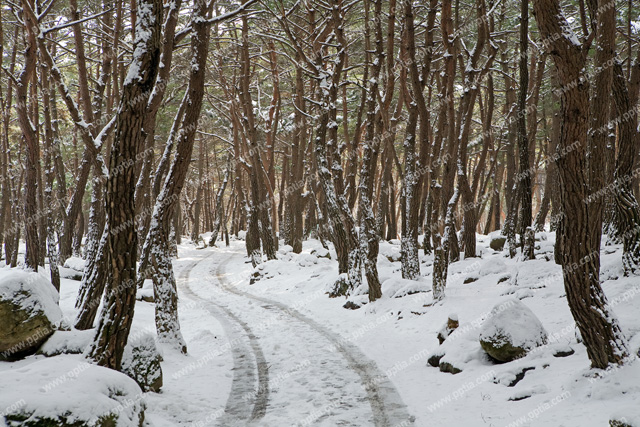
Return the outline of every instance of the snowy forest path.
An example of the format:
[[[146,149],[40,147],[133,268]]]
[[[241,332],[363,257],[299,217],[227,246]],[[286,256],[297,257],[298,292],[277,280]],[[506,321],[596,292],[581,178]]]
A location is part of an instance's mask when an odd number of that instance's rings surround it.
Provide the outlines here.
[[[204,308],[214,317],[218,320],[229,338],[229,351],[231,351],[234,363],[234,372],[231,390],[223,414],[217,421],[217,425],[224,426],[243,426],[264,416],[269,398],[268,369],[264,356],[257,339],[248,325],[223,306],[215,303],[212,299],[206,299],[199,296],[190,288],[190,274],[194,267],[209,256],[191,263],[181,271],[179,283],[181,289],[188,297],[194,301],[203,303]]]
[[[196,282],[207,283],[205,288],[196,288],[193,279],[180,288],[192,298],[197,297],[212,304],[212,314],[219,319],[222,313],[244,327],[245,333],[257,337],[268,361],[268,380],[252,390],[254,395],[266,392],[266,413],[262,419],[250,418],[246,424],[263,426],[296,425],[402,427],[413,426],[413,421],[396,389],[386,375],[352,343],[300,312],[278,301],[241,290],[230,281],[234,274],[225,270],[231,260],[244,255],[233,247],[214,251],[197,261],[189,270],[197,270]],[[255,372],[237,371],[243,385],[236,388],[246,390],[248,384],[255,384]],[[228,338],[231,343],[238,341],[236,327]],[[238,397],[233,388],[229,402],[237,401]],[[252,394],[244,394],[245,403]],[[215,261],[210,258],[215,254],[219,256]]]

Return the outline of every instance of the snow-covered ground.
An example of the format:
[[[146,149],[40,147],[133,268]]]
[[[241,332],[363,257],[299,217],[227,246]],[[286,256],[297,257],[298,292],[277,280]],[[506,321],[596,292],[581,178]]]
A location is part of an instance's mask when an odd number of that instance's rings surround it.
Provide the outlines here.
[[[378,265],[384,298],[370,305],[361,288],[348,300],[361,308],[344,309],[345,298],[329,299],[326,293],[338,276],[335,252],[328,260],[318,240],[305,241],[301,255],[283,246],[277,259],[260,265],[261,280],[249,285],[252,270],[242,241],[232,241],[230,247],[196,249],[191,243],[182,244],[175,266],[180,299],[180,320],[189,351],[187,356],[162,345],[164,382],[161,393],[145,393],[146,423],[153,426],[293,426],[607,426],[611,417],[626,418],[631,425],[640,418],[640,363],[634,359],[621,368],[604,371],[591,370],[584,346],[579,344],[564,293],[561,270],[553,261],[553,233],[539,234],[535,261],[521,262],[489,249],[489,236],[478,236],[480,257],[451,264],[445,301],[431,305],[431,256],[421,255],[422,280],[415,282],[401,280],[398,242],[382,242]],[[493,307],[517,298],[540,319],[550,341],[517,361],[494,365],[480,347],[478,336]],[[635,354],[640,346],[640,278],[622,276],[621,247],[607,246],[603,247],[602,284]],[[45,358],[41,354],[16,362],[0,362],[0,385],[7,378],[20,378],[26,385],[17,390],[0,387],[0,411],[17,402],[30,386],[35,392],[52,380],[29,370],[29,365]],[[154,304],[138,300],[132,333],[154,330]],[[72,320],[79,281],[64,279],[59,303],[65,316]],[[428,356],[438,352],[463,372],[453,375],[427,365]],[[460,325],[441,347],[436,337],[450,315],[457,315]],[[77,382],[80,391],[96,378],[92,370],[69,375],[68,386]],[[84,361],[78,356],[55,356],[69,373]],[[554,357],[571,349],[576,352],[566,357]],[[0,268],[0,277],[10,271]]]

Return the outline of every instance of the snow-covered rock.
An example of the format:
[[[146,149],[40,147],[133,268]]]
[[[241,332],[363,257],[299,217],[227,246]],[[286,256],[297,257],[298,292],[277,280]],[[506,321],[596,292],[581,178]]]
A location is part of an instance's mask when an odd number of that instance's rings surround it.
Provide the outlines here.
[[[59,273],[61,278],[73,280],[77,281],[81,281],[83,276],[83,272],[74,269],[63,267],[59,267]]]
[[[478,272],[479,276],[485,276],[493,274],[502,274],[510,271],[505,263],[505,262],[497,258],[493,258],[489,261],[483,262]]]
[[[85,260],[79,257],[70,257],[65,261],[64,266],[66,268],[72,269],[81,272],[83,272],[85,267]]]
[[[479,336],[481,346],[492,358],[500,362],[509,362],[524,356],[532,349],[547,343],[547,333],[541,322],[525,304],[516,299],[510,299],[495,306],[492,310],[488,318],[484,323]]]
[[[435,367],[439,367],[440,371],[456,374],[470,368],[481,366],[489,366],[493,364],[485,352],[481,348],[478,338],[478,325],[476,321],[463,323],[460,323],[456,315],[449,314],[449,317],[454,317],[458,320],[459,326],[449,333],[445,340],[441,344],[428,358],[428,364]]]
[[[33,353],[56,329],[62,318],[62,313],[58,305],[59,295],[49,280],[40,273],[28,272],[21,270],[13,270],[0,277],[0,359],[14,359]]]
[[[399,277],[393,277],[386,280],[381,284],[383,296],[393,298],[400,298],[410,294],[431,292],[431,284],[424,280],[410,280]]]
[[[26,425],[33,426],[72,426],[103,427],[109,426],[128,427],[140,427],[144,419],[145,404],[141,390],[134,381],[122,373],[87,362],[83,357],[74,355],[62,355],[36,361],[20,368],[0,372],[0,381],[3,390],[11,390],[11,393],[0,393],[0,408],[8,408],[4,414],[4,420],[0,418],[0,425],[3,421],[10,426]]]
[[[292,252],[293,250],[292,246],[288,245],[280,245],[278,252],[280,255],[284,255]]]
[[[315,257],[322,258],[331,259],[330,251],[326,249],[321,247],[321,248],[311,250],[311,254],[317,256]]]
[[[391,244],[391,242],[380,242],[379,254],[383,256],[391,262],[399,262],[401,258],[401,253],[400,246],[396,244]]]
[[[162,357],[156,346],[154,337],[151,334],[147,333],[133,339],[128,342],[123,355],[122,364],[122,371],[135,381],[145,391],[149,391],[158,392],[163,384],[163,376],[161,366]]]
[[[466,333],[467,327],[457,329],[450,334],[446,341],[429,357],[428,362],[430,365],[439,367],[440,371],[455,374],[459,373],[473,366],[491,365],[489,358],[482,349],[477,339],[477,332]]]

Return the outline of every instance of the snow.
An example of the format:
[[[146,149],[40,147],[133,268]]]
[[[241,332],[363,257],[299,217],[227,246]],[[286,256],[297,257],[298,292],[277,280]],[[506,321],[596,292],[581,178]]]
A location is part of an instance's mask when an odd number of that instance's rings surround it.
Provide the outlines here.
[[[332,299],[325,295],[339,276],[334,248],[329,244],[330,259],[320,256],[328,253],[317,240],[304,241],[301,255],[281,243],[277,259],[259,264],[260,280],[248,284],[253,271],[242,240],[232,239],[230,247],[196,249],[188,241],[179,247],[179,258],[174,261],[179,297],[180,323],[190,354],[184,355],[165,344],[155,342],[163,355],[164,386],[161,393],[143,393],[147,426],[209,425],[213,426],[246,425],[254,410],[261,414],[255,425],[371,426],[384,413],[392,426],[603,426],[613,417],[635,422],[640,416],[640,361],[631,357],[625,366],[604,370],[591,370],[585,347],[576,338],[575,325],[566,301],[561,268],[553,262],[554,232],[536,242],[536,259],[525,262],[488,249],[489,236],[478,236],[478,257],[450,264],[445,300],[432,305],[431,289],[432,255],[419,254],[421,276],[416,281],[402,280],[398,252],[400,241],[381,242],[378,265],[384,298],[369,304],[367,293]],[[52,357],[32,356],[18,362],[0,362],[0,411],[15,404],[50,412],[69,404],[83,416],[94,415],[119,404],[105,395],[96,401],[71,394],[104,392],[106,384],[119,386],[135,396],[137,385],[119,374],[92,366],[56,388],[69,394],[43,395],[39,389],[58,376],[79,370],[85,360],[79,355],[61,355]],[[479,334],[496,323],[500,315],[493,307],[507,303],[533,312],[548,333],[548,343],[531,350],[526,356],[506,364],[494,364],[479,345]],[[640,347],[640,320],[637,315],[640,287],[637,277],[623,277],[620,245],[602,247],[602,278],[604,290],[635,355]],[[131,340],[155,337],[154,304],[136,301]],[[86,346],[92,331],[57,331],[42,348],[73,350]],[[66,318],[74,318],[78,281],[63,280],[60,305]],[[463,371],[453,375],[426,364],[431,354],[445,354],[441,360]],[[451,315],[457,315],[459,326],[440,346],[436,335]],[[523,320],[511,313],[505,321],[522,325]],[[0,268],[0,281],[14,271]],[[360,308],[349,310],[342,307],[349,300]],[[564,358],[554,355],[575,351]],[[531,331],[531,323],[521,329]]]
[[[53,356],[65,353],[70,353],[81,354],[88,345],[92,342],[94,334],[94,330],[76,330],[74,329],[69,331],[60,330],[54,332],[40,348],[38,353],[48,356]]]

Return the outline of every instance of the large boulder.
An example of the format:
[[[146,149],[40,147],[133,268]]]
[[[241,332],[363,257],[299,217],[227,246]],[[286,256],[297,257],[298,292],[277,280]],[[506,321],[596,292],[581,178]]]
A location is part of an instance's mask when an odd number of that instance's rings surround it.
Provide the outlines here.
[[[479,336],[481,347],[486,353],[498,362],[509,362],[525,356],[530,350],[547,343],[547,333],[540,321],[530,309],[520,301],[512,298],[495,306],[490,313],[489,317],[484,323]]]
[[[4,411],[0,416],[0,425],[58,427],[66,426],[83,427],[139,427],[143,425],[145,405],[142,392],[135,382],[122,373],[90,363],[80,355],[62,355],[38,360],[25,365],[20,362],[16,368],[0,371],[0,382],[3,390],[10,390],[10,393],[0,393],[0,407]]]
[[[49,280],[39,273],[28,272],[20,270],[14,270],[0,276],[0,360],[13,360],[34,353],[38,348],[57,328],[62,319],[62,313],[58,305],[59,295]]]
[[[131,378],[134,379],[143,391],[149,391],[158,392],[163,384],[163,376],[161,366],[162,357],[156,346],[154,336],[148,333],[139,336],[130,338],[123,355],[122,364],[122,371]]]

